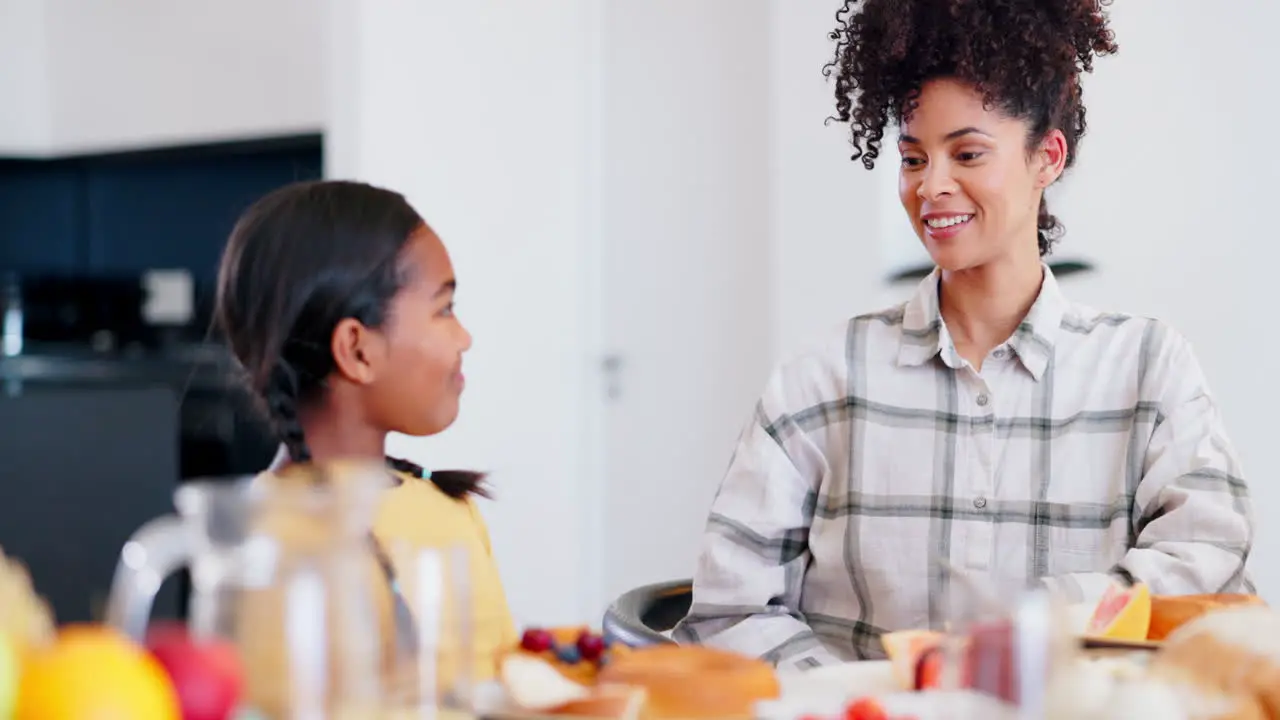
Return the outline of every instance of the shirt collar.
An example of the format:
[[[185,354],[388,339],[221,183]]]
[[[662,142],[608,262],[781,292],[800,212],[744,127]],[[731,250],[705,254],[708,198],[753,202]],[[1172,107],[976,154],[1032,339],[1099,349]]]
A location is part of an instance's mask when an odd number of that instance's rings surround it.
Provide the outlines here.
[[[921,365],[938,355],[949,368],[957,369],[964,366],[940,314],[939,293],[940,269],[936,268],[919,285],[904,309],[902,332],[897,361],[902,366]],[[1067,303],[1051,270],[1042,262],[1043,279],[1040,291],[1030,310],[1009,339],[1008,344],[1023,365],[1037,381],[1041,379],[1050,361],[1066,310]]]

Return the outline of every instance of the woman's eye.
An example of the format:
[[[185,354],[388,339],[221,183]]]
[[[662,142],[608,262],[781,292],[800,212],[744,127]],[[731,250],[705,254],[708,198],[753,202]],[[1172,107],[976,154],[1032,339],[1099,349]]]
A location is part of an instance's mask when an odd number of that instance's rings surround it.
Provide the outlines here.
[[[925,162],[922,158],[912,157],[902,157],[902,166],[908,168],[913,168],[921,165]]]
[[[978,159],[984,154],[980,152],[962,152],[957,156],[959,161],[964,162],[970,162]]]

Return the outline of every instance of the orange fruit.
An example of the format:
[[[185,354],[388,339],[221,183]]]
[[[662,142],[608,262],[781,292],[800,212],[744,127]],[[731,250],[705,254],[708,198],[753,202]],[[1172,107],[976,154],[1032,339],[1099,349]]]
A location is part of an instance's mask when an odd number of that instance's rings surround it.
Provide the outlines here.
[[[1146,640],[1151,620],[1152,601],[1148,586],[1142,582],[1127,588],[1116,585],[1110,586],[1096,607],[1086,630],[1086,635],[1090,637],[1130,641]]]
[[[161,665],[142,649],[114,630],[101,626],[81,625],[64,628],[50,647],[34,652],[25,660],[20,677],[14,720],[180,720],[178,698]]]

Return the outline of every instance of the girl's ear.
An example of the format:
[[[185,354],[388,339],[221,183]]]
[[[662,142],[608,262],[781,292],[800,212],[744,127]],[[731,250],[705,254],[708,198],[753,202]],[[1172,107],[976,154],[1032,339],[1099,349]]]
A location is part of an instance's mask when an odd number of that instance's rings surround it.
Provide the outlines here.
[[[365,326],[354,318],[346,318],[337,323],[331,339],[331,352],[334,359],[335,369],[338,374],[352,383],[364,385],[372,383],[386,353],[385,341],[381,334]]]

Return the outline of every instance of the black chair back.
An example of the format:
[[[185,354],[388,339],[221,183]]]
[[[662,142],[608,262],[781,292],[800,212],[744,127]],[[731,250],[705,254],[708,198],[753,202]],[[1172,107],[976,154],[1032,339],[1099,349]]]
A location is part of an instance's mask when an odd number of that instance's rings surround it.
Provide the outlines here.
[[[617,642],[633,647],[666,644],[675,642],[662,633],[672,629],[688,613],[692,598],[692,581],[687,579],[677,581],[647,585],[629,591],[618,598],[606,612],[602,625],[604,636],[611,642]]]

